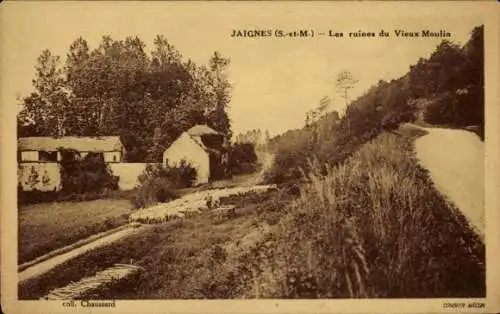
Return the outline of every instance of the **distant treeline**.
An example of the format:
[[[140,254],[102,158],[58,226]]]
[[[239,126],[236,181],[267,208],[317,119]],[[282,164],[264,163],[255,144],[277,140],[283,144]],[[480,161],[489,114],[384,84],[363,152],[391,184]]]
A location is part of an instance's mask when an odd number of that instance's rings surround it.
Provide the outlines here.
[[[78,38],[70,46],[64,63],[47,49],[42,52],[35,67],[34,92],[22,99],[22,109],[18,117],[18,136],[60,136],[65,135],[90,136],[119,135],[126,149],[125,160],[131,162],[154,162],[159,160],[163,150],[185,130],[196,124],[206,124],[231,138],[230,122],[227,113],[231,87],[225,74],[230,61],[217,52],[212,55],[207,65],[199,65],[189,60],[183,61],[181,54],[160,34],[154,41],[154,46],[150,55],[145,52],[145,44],[137,37],[128,37],[124,40],[114,40],[108,36],[104,36],[99,46],[91,51],[86,40]]]
[[[249,130],[243,133],[239,133],[234,137],[234,141],[237,143],[252,143],[255,145],[260,145],[266,143],[270,140],[270,136],[268,130],[265,130],[264,132],[260,129],[252,129],[254,130]]]
[[[421,58],[416,65],[412,65],[406,75],[388,82],[381,80],[349,104],[344,115],[340,119],[336,111],[325,113],[311,123],[310,112],[306,117],[306,126],[301,129],[291,130],[270,140],[269,147],[276,154],[275,167],[267,175],[267,180],[277,183],[285,183],[294,182],[310,169],[310,160],[315,159],[324,165],[338,163],[351,154],[361,145],[384,131],[394,131],[401,123],[414,121],[451,127],[479,126],[479,136],[484,135],[484,102],[483,25],[473,29],[467,43],[462,47],[447,40],[443,41],[427,59]]]

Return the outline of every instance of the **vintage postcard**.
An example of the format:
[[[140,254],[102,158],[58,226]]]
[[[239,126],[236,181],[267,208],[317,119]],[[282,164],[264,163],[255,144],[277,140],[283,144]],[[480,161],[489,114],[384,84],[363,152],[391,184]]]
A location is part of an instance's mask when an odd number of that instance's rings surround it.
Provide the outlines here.
[[[331,2],[327,1],[229,2],[131,2],[6,1],[0,6],[1,168],[1,281],[1,309],[7,313],[491,313],[500,311],[499,268],[499,146],[499,6],[493,2]]]

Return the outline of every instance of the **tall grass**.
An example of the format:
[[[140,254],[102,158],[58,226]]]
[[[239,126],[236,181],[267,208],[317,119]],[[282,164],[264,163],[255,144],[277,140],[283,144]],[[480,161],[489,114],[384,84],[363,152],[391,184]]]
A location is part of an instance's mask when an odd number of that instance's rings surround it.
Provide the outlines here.
[[[484,246],[477,236],[468,230],[460,213],[442,198],[432,185],[423,169],[419,167],[412,153],[411,139],[386,132],[363,147],[342,164],[328,170],[327,175],[320,175],[321,164],[312,163],[312,172],[308,175],[310,183],[303,186],[299,198],[292,203],[285,218],[280,223],[280,230],[273,258],[278,261],[269,282],[279,282],[271,296],[276,297],[324,298],[405,297],[468,297],[485,296]]]

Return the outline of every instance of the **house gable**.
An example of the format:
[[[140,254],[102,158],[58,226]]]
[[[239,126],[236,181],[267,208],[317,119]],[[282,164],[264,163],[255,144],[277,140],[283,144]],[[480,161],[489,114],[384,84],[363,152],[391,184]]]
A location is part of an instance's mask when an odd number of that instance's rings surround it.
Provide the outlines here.
[[[184,160],[197,170],[197,183],[199,184],[208,182],[210,174],[210,165],[209,154],[185,131],[168,149],[166,149],[163,155],[163,165],[178,166],[182,160]]]

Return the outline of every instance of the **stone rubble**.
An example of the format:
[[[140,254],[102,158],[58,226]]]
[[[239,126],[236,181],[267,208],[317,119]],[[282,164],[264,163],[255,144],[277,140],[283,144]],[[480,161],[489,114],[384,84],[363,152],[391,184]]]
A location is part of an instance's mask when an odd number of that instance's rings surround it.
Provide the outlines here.
[[[189,215],[199,213],[203,211],[220,207],[220,199],[224,197],[239,195],[243,195],[249,193],[263,193],[268,191],[277,189],[276,185],[256,185],[248,187],[240,187],[217,189],[213,189],[200,191],[186,195],[178,199],[165,203],[161,203],[147,208],[141,209],[130,215],[130,222],[151,223],[160,223],[165,222],[173,218],[183,218]]]

